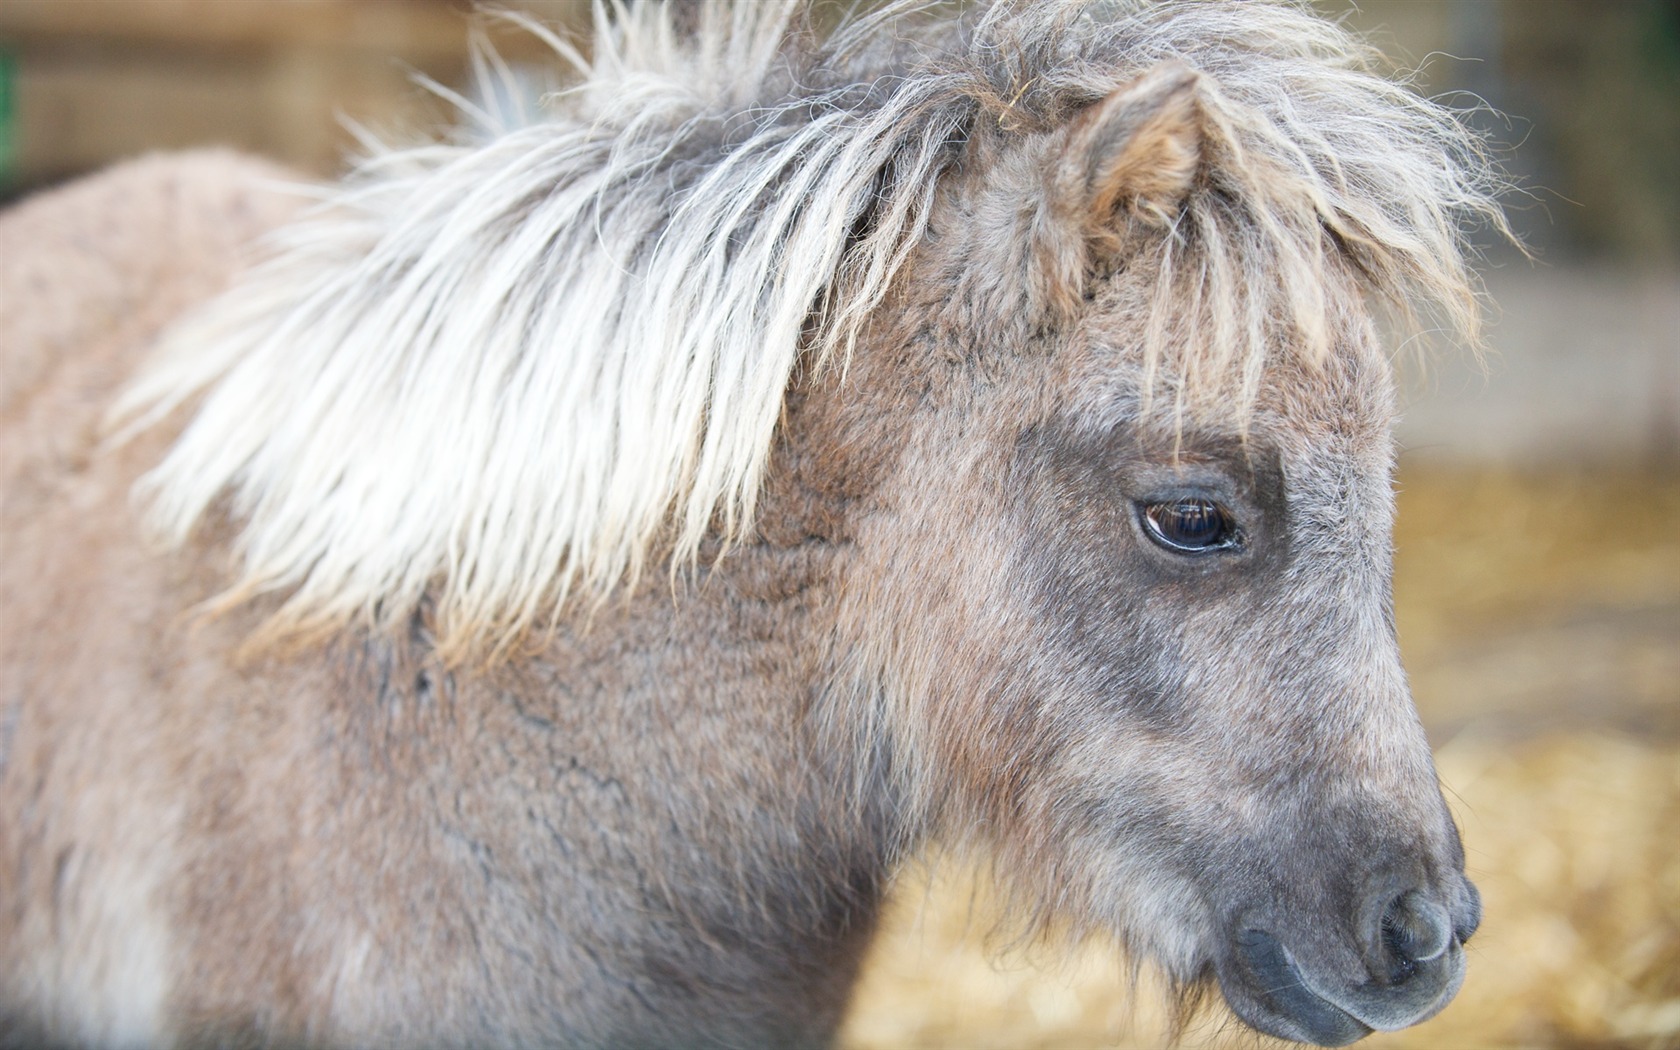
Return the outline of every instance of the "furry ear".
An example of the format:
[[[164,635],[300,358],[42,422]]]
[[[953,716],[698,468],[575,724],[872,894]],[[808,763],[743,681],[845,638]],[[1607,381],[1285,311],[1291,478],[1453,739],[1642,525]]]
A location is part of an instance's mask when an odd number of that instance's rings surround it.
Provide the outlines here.
[[[1179,62],[1162,62],[1080,114],[1051,153],[1047,199],[1051,222],[1040,230],[1038,259],[1047,302],[1056,310],[1076,309],[1092,271],[1120,255],[1129,230],[1139,224],[1164,229],[1176,219],[1203,164],[1206,145],[1206,118],[1201,100],[1205,87],[1200,74]]]
[[[1204,138],[1200,74],[1178,62],[1163,63],[1111,94],[1079,119],[1072,129],[1062,156],[1061,190],[1083,199],[1085,214],[1093,233],[1113,225],[1123,207],[1130,216],[1160,225],[1170,224],[1189,192],[1202,161]]]

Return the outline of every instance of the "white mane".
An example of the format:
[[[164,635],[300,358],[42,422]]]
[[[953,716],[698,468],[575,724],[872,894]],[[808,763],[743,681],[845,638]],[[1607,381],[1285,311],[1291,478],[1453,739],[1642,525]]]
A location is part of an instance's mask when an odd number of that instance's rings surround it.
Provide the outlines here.
[[[1329,221],[1339,217],[1376,276],[1447,303],[1465,329],[1474,324],[1455,226],[1464,211],[1488,213],[1463,132],[1447,113],[1358,68],[1364,53],[1342,30],[1287,5],[1192,10],[1056,0],[999,6],[937,34],[897,28],[921,5],[905,0],[816,46],[800,30],[795,3],[700,4],[696,30],[678,33],[664,4],[600,10],[591,60],[552,40],[582,78],[533,121],[486,128],[471,139],[374,152],[310,216],[279,235],[272,260],[168,337],[162,357],[118,410],[151,421],[196,397],[196,416],[145,485],[160,529],[178,543],[225,497],[236,521],[243,576],[230,597],[286,593],[276,624],[286,632],[403,624],[429,594],[446,649],[506,643],[582,596],[601,598],[659,557],[690,564],[706,535],[736,538],[749,526],[790,375],[803,353],[819,364],[841,360],[923,231],[936,186],[970,121],[998,106],[1047,127],[1154,62],[1172,57],[1275,95],[1292,89],[1266,79],[1285,65],[1322,94],[1280,99],[1255,149],[1279,154]],[[1246,68],[1218,40],[1278,51]]]

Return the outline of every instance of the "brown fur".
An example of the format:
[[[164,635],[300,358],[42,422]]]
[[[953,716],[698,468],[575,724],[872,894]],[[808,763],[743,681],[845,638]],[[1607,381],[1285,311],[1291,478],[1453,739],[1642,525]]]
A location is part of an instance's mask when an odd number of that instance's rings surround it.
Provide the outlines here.
[[[701,1030],[793,1042],[836,1026],[884,877],[880,814],[858,813],[836,827],[823,818],[852,770],[820,757],[807,718],[823,626],[810,623],[831,587],[832,550],[846,540],[841,510],[867,467],[857,456],[791,453],[766,541],[677,603],[658,585],[599,614],[586,636],[562,635],[541,658],[489,674],[452,672],[430,657],[423,625],[404,644],[348,640],[324,655],[240,662],[234,655],[261,615],[256,610],[206,621],[187,612],[219,587],[225,556],[213,538],[192,558],[158,558],[138,533],[129,490],[158,440],[98,455],[100,418],[158,326],[234,272],[248,241],[288,212],[285,199],[246,187],[269,171],[237,158],[210,155],[147,161],[31,202],[5,221],[6,248],[36,241],[70,249],[38,255],[4,290],[79,287],[81,312],[13,333],[5,484],[7,546],[31,557],[5,559],[7,702],[0,731],[0,784],[16,819],[0,824],[0,898],[5,999],[61,1038],[107,1044],[173,1038],[247,1041],[673,1042]],[[138,1017],[122,1013],[128,980],[166,980],[165,1013]],[[79,244],[93,245],[121,279],[89,288]],[[520,965],[486,973],[480,951],[511,940]],[[624,931],[611,916],[660,908],[645,930]],[[794,466],[826,459],[843,471],[808,480]],[[36,380],[53,350],[62,355],[51,381]],[[619,1016],[639,1013],[655,1024],[626,1031]],[[594,862],[570,873],[556,861],[577,855]],[[594,1001],[554,992],[595,984]],[[581,928],[572,944],[541,932]]]

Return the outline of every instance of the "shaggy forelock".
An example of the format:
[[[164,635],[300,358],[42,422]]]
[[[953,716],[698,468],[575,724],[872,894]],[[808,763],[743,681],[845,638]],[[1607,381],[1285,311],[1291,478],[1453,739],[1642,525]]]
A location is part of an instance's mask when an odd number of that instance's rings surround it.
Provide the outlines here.
[[[288,595],[273,625],[283,633],[405,623],[429,596],[446,651],[502,648],[583,600],[599,600],[660,558],[691,565],[708,534],[736,540],[750,529],[786,387],[802,356],[832,383],[869,317],[907,271],[946,172],[981,119],[1008,130],[1049,131],[1155,64],[1177,60],[1206,75],[1199,103],[1209,127],[1206,169],[1168,232],[1145,243],[1159,264],[1149,351],[1194,342],[1179,389],[1239,385],[1233,413],[1253,404],[1268,360],[1282,351],[1315,360],[1335,351],[1338,304],[1325,294],[1327,258],[1348,259],[1374,293],[1434,312],[1466,341],[1476,339],[1477,298],[1462,257],[1465,223],[1500,223],[1489,166],[1455,115],[1370,71],[1371,54],[1343,29],[1294,4],[1006,2],[937,22],[916,2],[895,3],[816,43],[796,3],[701,4],[691,33],[661,4],[599,10],[591,59],[553,41],[581,79],[528,118],[481,112],[474,132],[449,142],[373,150],[311,216],[280,234],[269,262],[171,334],[160,359],[119,407],[119,417],[150,422],[197,398],[196,416],[145,485],[160,530],[179,543],[227,496],[243,569],[229,600],[272,591]]]

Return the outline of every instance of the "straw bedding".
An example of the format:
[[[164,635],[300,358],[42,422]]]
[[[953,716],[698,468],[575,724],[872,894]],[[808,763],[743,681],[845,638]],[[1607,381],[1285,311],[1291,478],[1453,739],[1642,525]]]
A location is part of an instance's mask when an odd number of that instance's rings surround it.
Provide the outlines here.
[[[1547,476],[1403,470],[1395,584],[1399,627],[1420,708],[1436,745],[1439,770],[1466,840],[1470,871],[1485,896],[1486,914],[1462,993],[1439,1017],[1407,1032],[1379,1035],[1360,1045],[1680,1047],[1680,528],[1680,475],[1657,472]],[[991,907],[983,880],[961,863],[932,861],[904,882],[855,1004],[843,1041],[850,1048],[1156,1046],[1166,1038],[1167,1024],[1147,975],[1134,984],[1123,961],[1105,944],[1085,944],[1068,956],[1052,946],[1007,947],[987,943]],[[1253,1046],[1267,1043],[1212,1008],[1183,1036],[1183,1046]]]

